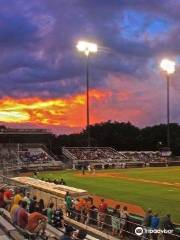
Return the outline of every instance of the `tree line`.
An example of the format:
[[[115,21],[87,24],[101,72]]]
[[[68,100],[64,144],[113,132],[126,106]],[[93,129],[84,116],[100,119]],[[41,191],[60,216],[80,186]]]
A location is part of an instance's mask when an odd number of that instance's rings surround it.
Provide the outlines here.
[[[167,124],[161,124],[153,126],[146,127],[141,129],[133,125],[129,122],[125,123],[124,122],[110,121],[99,123],[90,126],[91,142],[91,146],[106,147],[112,147],[120,151],[153,151],[159,150],[167,146]],[[51,147],[53,152],[56,154],[60,154],[61,148],[62,146],[75,147],[80,147],[87,146],[87,130],[85,129],[78,134],[60,135],[53,138]],[[180,125],[171,122],[170,126],[171,148],[174,155],[180,155]]]

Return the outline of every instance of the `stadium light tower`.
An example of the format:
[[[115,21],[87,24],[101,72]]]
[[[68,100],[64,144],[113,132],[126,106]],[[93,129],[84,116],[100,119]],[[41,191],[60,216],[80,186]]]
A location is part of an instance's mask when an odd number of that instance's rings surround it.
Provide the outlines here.
[[[176,65],[174,61],[167,59],[163,59],[160,64],[161,69],[166,73],[167,87],[167,146],[170,151],[170,125],[169,127],[170,119],[170,113],[169,104],[170,106],[169,101],[170,103],[169,96],[169,91],[170,79],[170,75],[174,73],[175,71],[175,65]]]
[[[78,51],[79,51],[84,53],[86,57],[86,113],[87,123],[86,127],[87,131],[87,142],[89,148],[91,146],[90,129],[90,119],[89,102],[89,57],[91,53],[96,53],[98,51],[98,47],[97,44],[89,42],[83,41],[79,41],[76,47],[77,47]]]

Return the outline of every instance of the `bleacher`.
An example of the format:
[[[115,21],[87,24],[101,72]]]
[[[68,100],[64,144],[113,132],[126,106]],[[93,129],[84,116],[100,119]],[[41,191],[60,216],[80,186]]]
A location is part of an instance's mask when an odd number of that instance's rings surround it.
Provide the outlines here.
[[[112,148],[108,147],[63,147],[62,152],[66,158],[70,159],[75,165],[81,165],[84,163],[88,165],[89,164],[93,164],[94,166],[101,165],[106,165],[113,166],[117,165],[122,162],[126,162],[127,161],[126,156],[125,156]]]
[[[119,152],[112,148],[106,147],[63,147],[62,151],[65,157],[72,161],[75,166],[79,166],[83,164],[85,165],[92,164],[95,166],[101,166],[102,168],[111,167],[123,168],[126,167],[142,167],[146,165],[152,165],[159,164],[165,166],[167,162],[167,157],[163,156],[162,155],[160,151],[119,151]]]
[[[124,155],[126,158],[127,159],[131,161],[142,161],[146,163],[149,162],[162,162],[166,161],[166,157],[162,157],[161,152],[159,151],[120,151],[120,153]]]
[[[50,154],[45,146],[41,144],[0,144],[0,165],[2,169],[16,170],[19,169],[27,169],[31,170],[39,168],[58,167],[62,167],[63,165],[61,161],[56,161],[56,160],[53,155]]]

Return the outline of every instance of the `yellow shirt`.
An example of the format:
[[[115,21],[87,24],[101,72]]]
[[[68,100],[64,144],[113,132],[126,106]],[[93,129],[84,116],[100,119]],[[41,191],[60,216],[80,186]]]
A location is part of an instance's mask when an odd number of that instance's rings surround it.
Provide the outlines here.
[[[14,196],[13,205],[16,204],[18,205],[20,200],[22,200],[23,199],[21,195],[19,194],[17,194]]]

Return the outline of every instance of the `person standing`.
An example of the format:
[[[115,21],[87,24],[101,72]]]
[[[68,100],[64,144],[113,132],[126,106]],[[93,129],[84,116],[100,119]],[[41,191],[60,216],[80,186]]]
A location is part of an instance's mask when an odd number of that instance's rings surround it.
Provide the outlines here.
[[[27,202],[23,201],[21,202],[21,206],[17,214],[17,225],[21,228],[23,229],[27,226],[28,222],[28,214],[26,209],[27,205]]]
[[[67,216],[69,216],[71,212],[72,204],[72,199],[68,191],[65,196],[65,200],[66,212]]]
[[[0,189],[0,208],[4,208],[5,207],[4,194],[5,190],[4,189]]]
[[[31,202],[30,195],[30,193],[28,191],[23,199],[23,201],[27,202],[27,211],[29,211],[29,207]]]
[[[121,212],[120,228],[120,237],[123,238],[123,232],[126,231],[127,227],[127,222],[129,215],[128,210],[126,206],[124,206],[122,211]]]
[[[158,214],[157,213],[153,215],[151,219],[150,228],[154,230],[158,229],[160,220]],[[152,232],[151,236],[153,240],[157,240],[157,234],[153,233]]]
[[[104,199],[101,199],[101,202],[98,208],[98,227],[101,229],[103,229],[103,227],[105,220],[107,209],[107,204]]]
[[[26,228],[26,229],[32,233],[40,233],[40,231],[42,235],[45,235],[46,225],[46,217],[40,213],[36,212],[34,212],[30,214],[28,218],[28,224]]]
[[[35,196],[32,197],[34,198],[30,200],[29,211],[29,213],[32,213],[36,211],[37,203],[37,197]]]
[[[120,205],[116,205],[115,209],[113,210],[112,219],[112,235],[114,236],[120,229],[120,216],[121,218],[120,209]]]
[[[53,215],[53,211],[54,203],[50,203],[49,207],[47,209],[47,213],[48,223],[51,224],[52,224]]]

